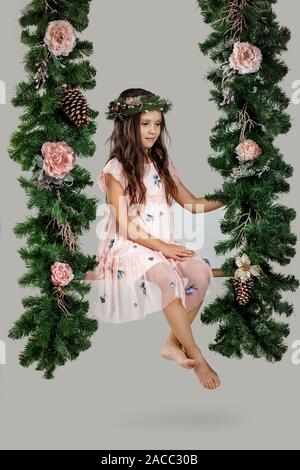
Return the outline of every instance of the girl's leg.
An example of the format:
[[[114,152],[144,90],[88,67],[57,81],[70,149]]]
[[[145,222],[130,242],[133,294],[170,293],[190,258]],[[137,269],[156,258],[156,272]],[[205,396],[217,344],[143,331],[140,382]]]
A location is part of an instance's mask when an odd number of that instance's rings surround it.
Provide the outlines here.
[[[144,281],[149,281],[155,284],[160,288],[162,300],[162,305],[169,305],[172,300],[174,300],[174,289],[176,285],[180,288],[181,281],[174,269],[170,264],[161,262],[156,264],[147,270],[143,277]],[[180,345],[180,349],[176,344],[172,349],[172,357],[162,356],[166,359],[176,360],[180,365],[182,367],[189,369],[193,368],[195,364],[195,360],[188,358]]]
[[[186,303],[189,304],[190,299],[195,297],[198,302],[196,306],[186,312],[191,324],[195,318],[203,302],[210,280],[210,266],[196,255],[195,257],[187,258],[178,264],[178,269],[180,270],[183,277],[187,277],[188,281],[186,290],[191,294],[186,296]],[[178,348],[182,349],[182,346],[173,331],[171,330],[168,338],[166,344],[168,348],[164,347],[163,352],[164,350],[165,356],[168,352],[168,349],[172,348],[172,352]]]
[[[184,348],[187,356],[191,359],[196,360],[194,370],[201,383],[205,388],[212,389],[216,388],[220,383],[218,376],[209,365],[203,356],[201,351],[195,341],[192,333],[190,321],[187,315],[187,313],[182,303],[181,299],[176,298],[166,306],[163,311],[170,326],[175,335]]]
[[[167,263],[157,263],[145,272],[144,279],[154,283],[161,289],[162,304],[167,306],[163,310],[171,327],[175,335],[186,351],[178,348],[177,353],[178,361],[184,367],[190,368],[194,366],[194,369],[202,384],[208,388],[215,388],[219,381],[217,375],[209,366],[202,355],[200,350],[193,339],[190,322],[187,312],[182,303],[181,299],[177,298],[174,299],[174,287],[180,288],[181,281],[176,274],[172,266]],[[199,289],[189,289],[189,293],[193,291],[192,295],[199,296],[199,303],[202,299],[204,295],[200,292],[204,288],[201,283]],[[199,263],[194,263],[193,267],[195,271],[199,272]],[[190,263],[187,268],[191,271]],[[203,273],[203,268],[200,273]],[[198,275],[197,280],[199,281]]]
[[[187,315],[191,325],[192,323],[197,315],[197,314],[200,309],[203,302],[204,301],[202,301],[194,307],[194,308],[187,312]],[[182,346],[177,337],[175,336],[173,331],[171,330],[169,334],[169,336],[167,340],[168,343],[175,344],[181,348]]]
[[[182,365],[181,362],[183,358],[181,352],[183,350],[182,345],[174,334],[174,333],[171,329],[165,344],[161,349],[160,353],[162,358],[170,360],[174,360],[178,362]],[[187,312],[187,315],[191,324],[196,316],[203,302],[195,306],[194,308]],[[192,363],[187,363],[190,365]],[[190,366],[186,368],[191,368]]]

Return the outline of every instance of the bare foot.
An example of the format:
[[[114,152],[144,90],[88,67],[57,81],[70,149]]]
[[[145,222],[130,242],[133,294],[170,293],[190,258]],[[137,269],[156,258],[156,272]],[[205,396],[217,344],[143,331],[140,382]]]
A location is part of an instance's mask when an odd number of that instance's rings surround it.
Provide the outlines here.
[[[196,359],[196,363],[194,367],[194,370],[200,382],[205,388],[210,389],[214,389],[218,387],[221,383],[217,373],[211,368],[204,357],[201,352],[194,356]]]
[[[196,359],[191,359],[187,357],[185,353],[179,345],[173,341],[169,339],[168,338],[165,345],[161,348],[161,352],[160,353],[162,358],[169,360],[173,360],[179,363],[181,367],[188,369],[189,369],[193,368],[196,362]]]

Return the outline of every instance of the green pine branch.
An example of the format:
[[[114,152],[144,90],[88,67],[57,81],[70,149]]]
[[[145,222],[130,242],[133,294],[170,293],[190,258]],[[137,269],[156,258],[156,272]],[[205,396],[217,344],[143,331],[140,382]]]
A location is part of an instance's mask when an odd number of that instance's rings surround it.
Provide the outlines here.
[[[290,334],[288,325],[276,319],[276,314],[290,317],[293,312],[293,305],[282,299],[281,291],[295,291],[299,286],[299,282],[293,275],[276,273],[273,264],[287,266],[295,255],[296,236],[291,230],[291,224],[296,215],[294,208],[288,208],[278,202],[280,195],[289,192],[290,186],[287,181],[293,174],[293,167],[285,161],[279,149],[274,144],[274,140],[278,135],[287,133],[291,126],[290,116],[285,111],[289,104],[289,98],[281,88],[280,83],[288,72],[288,67],[279,55],[286,49],[291,36],[289,29],[280,25],[273,10],[274,0],[250,0],[240,3],[240,18],[244,24],[238,31],[233,26],[229,12],[234,0],[197,0],[204,21],[213,28],[207,39],[197,45],[202,53],[209,56],[214,64],[205,77],[214,85],[210,92],[210,98],[222,114],[211,133],[210,142],[213,152],[208,159],[209,164],[225,178],[222,187],[204,196],[209,200],[224,200],[226,211],[220,225],[222,233],[226,234],[227,238],[215,244],[215,253],[227,256],[221,268],[227,278],[225,282],[226,292],[203,310],[202,321],[206,324],[216,324],[217,331],[214,343],[210,344],[210,349],[227,357],[241,358],[246,354],[273,362],[280,361],[287,348],[283,340]],[[229,68],[229,58],[236,40],[249,43],[261,49],[262,59],[259,70],[254,73],[236,74],[226,79],[223,67]],[[249,302],[242,306],[237,300],[232,278],[237,267],[233,253],[241,255],[246,252],[252,263],[260,265],[262,273],[253,286]],[[243,139],[252,139],[263,149],[262,155],[251,164],[252,173],[233,176],[238,164],[235,149]],[[240,116],[244,110],[253,124],[245,128],[243,138]],[[232,93],[233,99],[224,103],[225,87]]]
[[[95,88],[96,69],[88,61],[93,52],[93,44],[80,36],[88,25],[88,17],[91,0],[68,0],[61,2],[54,0],[32,0],[23,11],[20,19],[22,43],[28,47],[24,60],[25,78],[17,84],[12,104],[23,110],[17,130],[11,136],[8,150],[10,158],[18,163],[23,171],[32,173],[26,177],[21,175],[18,180],[27,197],[27,207],[35,212],[14,226],[14,232],[17,237],[26,239],[26,246],[18,250],[27,270],[18,280],[20,286],[38,289],[41,293],[23,298],[22,303],[24,310],[11,329],[9,335],[12,339],[28,338],[20,357],[20,363],[24,368],[36,363],[36,369],[42,371],[46,379],[53,379],[55,369],[74,359],[91,346],[90,338],[97,329],[97,321],[88,316],[89,304],[85,297],[92,287],[84,281],[84,274],[97,266],[96,257],[84,254],[78,239],[96,218],[97,199],[85,195],[86,188],[93,185],[90,173],[80,165],[80,159],[92,157],[96,149],[92,137],[96,131],[97,111],[90,109],[90,121],[86,127],[77,127],[61,112],[62,85],[68,84],[83,91]],[[41,155],[41,149],[44,142],[66,142],[76,152],[78,159],[71,173],[73,180],[70,186],[44,188],[38,186],[34,176],[36,169],[36,158]],[[61,19],[70,22],[76,33],[76,44],[68,56],[55,56],[49,52],[43,40],[49,22]],[[51,280],[50,266],[57,261],[71,265],[74,277],[65,290],[63,300],[66,311],[61,308]],[[36,74],[41,61],[48,59],[48,77],[39,89],[36,85]],[[62,225],[69,228],[77,241],[77,246],[68,244],[61,230]]]

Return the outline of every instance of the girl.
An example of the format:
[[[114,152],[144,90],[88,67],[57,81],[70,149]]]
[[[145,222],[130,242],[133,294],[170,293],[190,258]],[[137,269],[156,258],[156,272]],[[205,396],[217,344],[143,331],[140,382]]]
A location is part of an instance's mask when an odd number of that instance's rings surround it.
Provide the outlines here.
[[[110,156],[98,179],[100,189],[106,193],[106,211],[103,225],[104,229],[98,251],[98,265],[95,271],[86,273],[85,280],[96,280],[98,292],[96,306],[100,319],[107,322],[120,323],[144,318],[147,314],[163,310],[171,329],[169,336],[161,351],[162,358],[176,361],[183,367],[189,369],[193,368],[201,384],[208,389],[214,389],[220,385],[219,377],[206,361],[192,334],[191,325],[199,310],[213,278],[210,266],[195,252],[174,241],[174,227],[171,207],[174,200],[193,213],[212,211],[224,205],[221,201],[210,202],[202,198],[196,198],[183,184],[177,175],[174,165],[168,155],[164,142],[164,134],[166,130],[164,115],[172,106],[171,102],[143,89],[127,89],[121,93],[118,99],[110,102],[106,114],[108,119],[114,119],[114,129],[110,139]]]

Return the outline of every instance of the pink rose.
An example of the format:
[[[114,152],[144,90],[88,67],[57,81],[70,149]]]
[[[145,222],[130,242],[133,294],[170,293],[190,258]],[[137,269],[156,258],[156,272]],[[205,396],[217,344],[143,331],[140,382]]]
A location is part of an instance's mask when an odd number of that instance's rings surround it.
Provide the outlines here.
[[[241,161],[249,161],[254,159],[258,157],[262,153],[262,149],[260,147],[255,141],[248,139],[247,139],[243,141],[235,148],[235,151]]]
[[[73,149],[64,142],[47,142],[43,144],[41,152],[44,159],[43,165],[43,169],[46,175],[50,176],[57,179],[63,178],[65,176],[73,169],[76,158],[76,154]]]
[[[64,55],[62,56],[68,56],[75,46],[76,38],[74,30],[72,26],[68,21],[64,20],[58,20],[56,21],[52,21],[48,24],[44,39],[45,44],[47,45],[50,52],[51,52],[56,56]]]
[[[234,45],[233,51],[229,59],[229,63],[230,67],[237,71],[241,74],[253,73],[258,71],[261,65],[262,57],[261,50],[255,46],[247,42],[240,43],[242,42],[236,41]]]
[[[72,280],[74,277],[73,271],[72,271],[71,267],[67,264],[59,262],[55,262],[51,267],[51,271],[52,273],[51,278],[51,282],[56,286],[65,286],[69,284]]]

